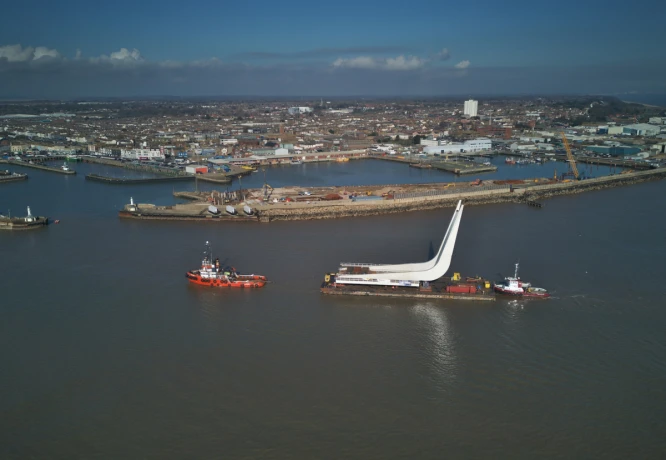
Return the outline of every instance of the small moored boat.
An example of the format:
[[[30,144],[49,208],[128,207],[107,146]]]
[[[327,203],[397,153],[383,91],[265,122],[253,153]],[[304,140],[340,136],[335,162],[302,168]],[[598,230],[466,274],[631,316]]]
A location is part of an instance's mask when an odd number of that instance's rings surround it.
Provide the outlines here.
[[[259,288],[264,287],[267,281],[266,277],[262,275],[248,275],[238,274],[234,267],[227,267],[223,269],[220,265],[219,258],[216,258],[213,262],[211,248],[209,242],[206,242],[206,247],[200,269],[196,270],[191,270],[186,273],[186,277],[191,283],[199,285],[215,287],[242,288]]]
[[[254,215],[254,211],[248,205],[244,205],[243,210],[245,214],[249,216]]]
[[[227,213],[231,215],[237,215],[237,211],[236,210],[233,206],[227,205],[226,208],[225,207]]]

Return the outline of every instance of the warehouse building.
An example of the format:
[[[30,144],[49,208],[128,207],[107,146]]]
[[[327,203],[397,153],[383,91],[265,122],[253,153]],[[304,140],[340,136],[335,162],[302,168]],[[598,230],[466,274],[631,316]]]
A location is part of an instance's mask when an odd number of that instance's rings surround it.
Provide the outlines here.
[[[639,147],[621,146],[589,146],[584,149],[592,152],[603,155],[620,156],[625,156],[634,155],[642,151]]]
[[[478,138],[480,139],[468,140],[461,144],[453,144],[434,146],[428,146],[424,148],[423,152],[427,154],[442,154],[465,153],[472,153],[490,150],[492,147],[492,143],[490,139],[484,138]]]
[[[656,126],[644,123],[638,123],[640,124],[635,124],[623,126],[623,135],[638,136],[655,136],[659,134],[661,130],[660,126]]]
[[[288,109],[288,113],[292,115],[296,115],[299,114],[312,112],[314,110],[310,107],[291,107]]]

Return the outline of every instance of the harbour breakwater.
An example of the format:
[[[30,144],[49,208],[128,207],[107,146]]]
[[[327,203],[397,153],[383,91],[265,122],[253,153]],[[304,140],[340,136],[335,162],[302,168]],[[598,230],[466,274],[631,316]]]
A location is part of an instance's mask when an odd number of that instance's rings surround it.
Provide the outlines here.
[[[153,204],[139,204],[126,205],[119,213],[119,217],[149,220],[180,220],[212,222],[224,221],[227,222],[258,222],[258,215],[254,212],[248,216],[242,209],[239,210],[234,207],[234,215],[221,211],[217,211],[216,214],[211,214],[209,206],[205,203],[193,203],[185,205],[169,206],[157,206]]]
[[[194,179],[194,176],[190,175],[184,176],[173,176],[149,178],[120,178],[93,174],[85,175],[85,179],[90,181],[101,182],[113,185],[127,185],[138,184],[155,183],[177,181],[189,181]]]
[[[479,174],[498,171],[498,167],[493,165],[486,165],[475,162],[462,162],[450,161],[437,158],[425,160],[421,159],[417,160],[410,158],[406,158],[403,156],[394,156],[374,155],[367,158],[408,164],[411,167],[421,169],[435,169],[449,172],[459,176],[464,175],[468,175]]]
[[[85,163],[90,163],[116,167],[134,171],[138,171],[143,172],[172,177],[186,177],[191,175],[183,171],[151,165],[137,164],[130,162],[123,162],[118,160],[106,158],[82,157],[81,160]]]
[[[168,178],[177,178],[194,179],[195,175],[186,172],[181,170],[151,165],[137,164],[129,162],[123,162],[115,159],[88,157],[82,157],[83,162],[116,167],[129,170],[149,173]],[[232,178],[251,173],[240,168],[236,168],[227,173],[215,173],[197,174],[196,179],[204,181],[219,184],[232,184]],[[100,179],[99,182],[116,183],[122,183],[112,181],[113,177],[94,175],[99,178],[108,177],[104,180]],[[152,179],[147,181],[137,180],[127,180],[127,184],[133,183],[134,184],[155,182]]]
[[[325,206],[315,206],[307,208],[296,207],[292,208],[286,206],[272,209],[261,209],[259,221],[264,222],[287,220],[310,220],[369,216],[394,213],[437,209],[456,206],[459,199],[466,205],[485,205],[503,203],[516,203],[531,202],[556,196],[575,194],[666,178],[666,168],[619,175],[577,181],[528,186],[523,188],[515,188],[510,185],[504,188],[437,195],[400,199],[377,201],[366,203],[332,203]]]
[[[527,203],[555,196],[581,193],[666,178],[666,168],[575,181],[528,185],[515,187],[511,184],[471,190],[459,191],[453,189],[438,193],[426,192],[420,197],[418,193],[404,197],[398,197],[368,201],[341,200],[306,203],[301,202],[269,204],[265,203],[256,205],[256,221],[263,222],[294,220],[312,220],[367,216],[454,207],[460,199],[467,205],[484,205],[500,203]],[[121,217],[145,218],[167,220],[202,220],[201,211],[194,213],[185,212],[174,207],[155,209],[143,216],[136,212],[121,211]],[[227,221],[227,219],[215,219],[219,221]]]
[[[68,175],[75,175],[77,171],[71,170],[64,170],[59,167],[52,167],[34,163],[30,163],[23,161],[4,160],[3,163],[10,164],[16,166],[36,169]]]

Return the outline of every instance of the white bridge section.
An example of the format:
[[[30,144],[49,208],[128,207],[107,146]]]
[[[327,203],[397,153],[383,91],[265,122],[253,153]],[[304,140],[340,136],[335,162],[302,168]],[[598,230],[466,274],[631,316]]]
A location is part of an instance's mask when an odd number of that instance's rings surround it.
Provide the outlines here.
[[[353,273],[346,274],[338,273],[335,278],[335,283],[342,284],[386,285],[418,287],[421,281],[433,281],[442,277],[449,269],[460,223],[464,206],[459,202],[437,254],[434,258],[426,262],[421,263],[390,265],[356,264],[343,264],[343,267],[363,266],[374,272],[359,274]]]
[[[397,272],[420,271],[428,270],[434,267],[440,255],[443,251],[447,240],[446,236],[445,236],[437,252],[432,259],[426,262],[402,264],[380,264],[358,263],[341,263],[339,268],[352,267],[364,267],[373,272]],[[460,212],[463,205],[461,201],[459,201],[455,210],[454,214]],[[454,219],[452,219],[447,230],[446,235],[449,234],[451,226],[453,225]]]

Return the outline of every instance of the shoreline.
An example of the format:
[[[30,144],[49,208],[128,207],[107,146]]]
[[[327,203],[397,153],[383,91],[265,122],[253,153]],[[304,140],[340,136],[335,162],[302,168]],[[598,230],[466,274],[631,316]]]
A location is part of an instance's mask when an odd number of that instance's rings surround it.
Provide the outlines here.
[[[632,101],[624,100],[620,100],[621,102],[629,104],[635,104],[640,105],[645,107],[656,108],[664,108],[664,106],[655,105]]]

